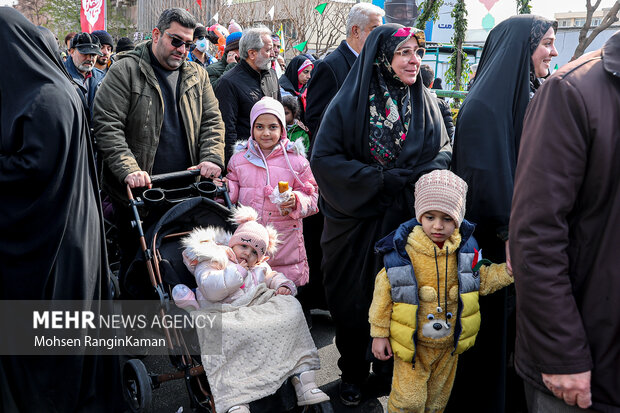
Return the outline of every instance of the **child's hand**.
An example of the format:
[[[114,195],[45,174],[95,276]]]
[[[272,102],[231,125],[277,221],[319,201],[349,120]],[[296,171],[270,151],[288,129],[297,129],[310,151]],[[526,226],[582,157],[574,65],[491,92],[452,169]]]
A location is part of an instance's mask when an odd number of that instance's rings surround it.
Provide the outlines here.
[[[224,177],[225,178],[214,177],[212,180],[214,184],[218,187],[222,187],[224,185],[222,184],[227,184],[228,180]]]
[[[246,260],[243,259],[239,261],[238,265],[242,267],[246,270],[250,269],[249,268],[248,264],[247,264]]]
[[[372,345],[372,352],[375,357],[380,360],[384,361],[390,359],[393,355],[390,343],[388,338],[373,338]]]
[[[291,295],[292,292],[291,291],[288,287],[284,286],[280,286],[276,291],[276,295]]]
[[[292,193],[288,200],[279,205],[281,210],[290,209],[295,209],[296,202],[296,198]]]

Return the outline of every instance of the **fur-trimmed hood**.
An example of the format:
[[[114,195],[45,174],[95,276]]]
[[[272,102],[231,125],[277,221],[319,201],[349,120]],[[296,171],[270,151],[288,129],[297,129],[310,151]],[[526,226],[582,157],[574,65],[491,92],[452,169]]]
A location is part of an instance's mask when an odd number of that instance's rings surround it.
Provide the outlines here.
[[[206,228],[199,227],[194,229],[192,232],[181,240],[181,244],[185,249],[184,253],[190,261],[198,261],[196,262],[208,261],[212,262],[213,266],[222,269],[224,269],[230,258],[230,254],[228,245],[231,238],[232,234],[220,228],[210,226]]]

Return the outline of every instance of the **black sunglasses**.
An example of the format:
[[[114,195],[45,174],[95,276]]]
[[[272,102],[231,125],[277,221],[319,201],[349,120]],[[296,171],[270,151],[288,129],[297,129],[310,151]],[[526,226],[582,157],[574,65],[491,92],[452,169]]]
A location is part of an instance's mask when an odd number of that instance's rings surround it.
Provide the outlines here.
[[[171,45],[176,48],[179,48],[184,45],[186,49],[190,50],[190,48],[193,44],[193,42],[189,41],[190,42],[185,42],[181,39],[175,36],[170,34],[167,31],[163,32],[171,38]]]

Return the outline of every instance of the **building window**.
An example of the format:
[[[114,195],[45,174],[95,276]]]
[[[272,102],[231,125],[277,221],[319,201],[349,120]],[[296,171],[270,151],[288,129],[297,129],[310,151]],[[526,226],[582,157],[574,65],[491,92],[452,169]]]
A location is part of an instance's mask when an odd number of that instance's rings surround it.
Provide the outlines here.
[[[574,26],[577,27],[582,27],[585,23],[585,19],[575,19],[575,21]]]
[[[567,20],[562,20],[559,22],[559,26],[562,27],[568,27],[569,25],[569,21]]]
[[[591,25],[592,27],[599,26],[601,23],[602,19],[600,18],[593,18],[591,21]]]

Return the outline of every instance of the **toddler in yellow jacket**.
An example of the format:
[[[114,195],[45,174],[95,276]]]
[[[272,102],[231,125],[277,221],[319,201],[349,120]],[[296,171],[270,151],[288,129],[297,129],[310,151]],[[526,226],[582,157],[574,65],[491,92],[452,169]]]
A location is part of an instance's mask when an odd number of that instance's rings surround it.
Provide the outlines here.
[[[395,355],[392,388],[388,402],[388,412],[442,412],[447,404],[454,380],[458,356],[473,345],[480,326],[479,295],[489,294],[513,282],[511,271],[505,264],[493,264],[483,259],[473,236],[474,225],[464,220],[467,183],[448,170],[436,170],[421,177],[415,185],[415,218],[400,225],[398,229],[377,243],[377,250],[384,255],[384,267],[376,277],[373,299],[369,312],[373,355],[380,360],[386,360]]]

